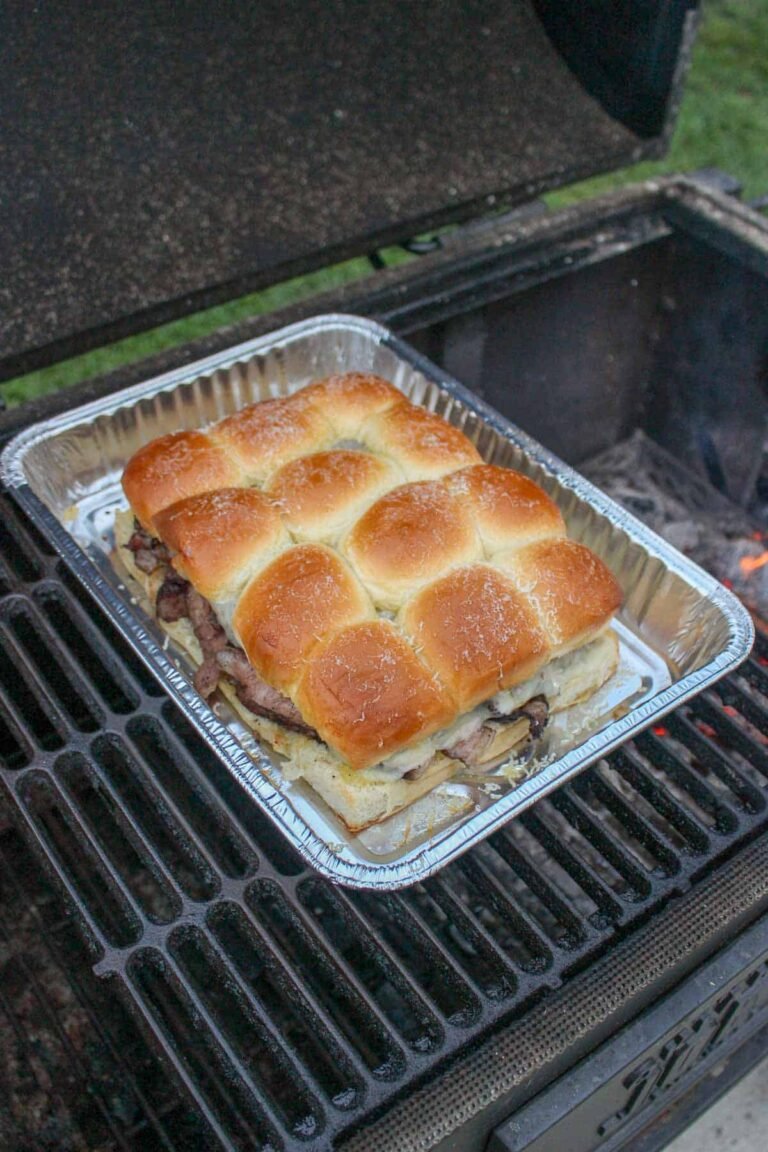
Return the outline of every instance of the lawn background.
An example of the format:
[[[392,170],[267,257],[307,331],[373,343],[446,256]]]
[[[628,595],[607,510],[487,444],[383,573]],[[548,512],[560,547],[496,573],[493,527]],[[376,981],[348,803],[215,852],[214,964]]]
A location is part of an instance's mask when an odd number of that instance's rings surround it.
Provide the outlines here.
[[[669,153],[662,161],[637,165],[548,195],[546,200],[553,208],[600,193],[617,185],[661,174],[713,167],[724,169],[743,183],[745,199],[768,194],[768,0],[704,0],[702,21],[678,121]],[[363,257],[284,283],[141,334],[3,384],[0,391],[9,406],[55,391],[211,332],[218,327],[273,310],[355,279],[374,274],[370,262]],[[387,265],[406,258],[402,249],[386,249],[381,255]]]

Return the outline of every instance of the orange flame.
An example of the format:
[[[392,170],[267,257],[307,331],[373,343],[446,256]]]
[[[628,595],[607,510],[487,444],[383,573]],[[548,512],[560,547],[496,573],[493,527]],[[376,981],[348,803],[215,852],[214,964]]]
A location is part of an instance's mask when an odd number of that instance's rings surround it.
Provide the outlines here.
[[[744,556],[739,561],[739,566],[744,574],[748,575],[767,564],[768,564],[768,551],[765,551],[756,557]]]

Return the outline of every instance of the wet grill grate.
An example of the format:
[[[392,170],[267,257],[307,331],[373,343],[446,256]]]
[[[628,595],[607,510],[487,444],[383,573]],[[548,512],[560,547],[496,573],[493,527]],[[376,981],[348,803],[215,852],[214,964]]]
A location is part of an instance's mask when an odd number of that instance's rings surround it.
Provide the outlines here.
[[[521,1013],[692,884],[768,822],[768,645],[762,638],[744,668],[560,790],[434,878],[405,892],[381,896],[335,889],[309,872],[206,749],[51,554],[3,501],[4,562],[0,570],[0,970],[0,1143],[5,1147],[67,1149],[327,1148],[490,1028]]]

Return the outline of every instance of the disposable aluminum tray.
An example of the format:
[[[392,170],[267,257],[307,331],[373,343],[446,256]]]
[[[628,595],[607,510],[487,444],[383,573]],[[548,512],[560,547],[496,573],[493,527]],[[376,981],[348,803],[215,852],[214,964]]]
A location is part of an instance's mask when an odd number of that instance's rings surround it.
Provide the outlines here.
[[[260,805],[306,861],[330,879],[352,886],[393,889],[424,879],[566,780],[734,668],[748,653],[754,640],[751,619],[734,596],[563,463],[384,328],[362,318],[332,315],[316,317],[28,428],[7,447],[2,456],[2,477],[18,502],[47,537],[254,802]],[[263,746],[222,706],[212,711],[191,686],[191,667],[181,651],[176,653],[111,563],[113,513],[124,504],[119,478],[126,460],[146,441],[175,429],[203,427],[254,401],[290,393],[319,376],[351,369],[387,377],[409,397],[464,430],[486,460],[520,470],[535,479],[561,507],[570,535],[595,550],[617,575],[626,597],[617,625],[621,655],[617,674],[589,703],[560,715],[547,731],[534,762],[504,765],[487,777],[454,777],[398,816],[352,837],[305,784],[284,779],[279,757]]]

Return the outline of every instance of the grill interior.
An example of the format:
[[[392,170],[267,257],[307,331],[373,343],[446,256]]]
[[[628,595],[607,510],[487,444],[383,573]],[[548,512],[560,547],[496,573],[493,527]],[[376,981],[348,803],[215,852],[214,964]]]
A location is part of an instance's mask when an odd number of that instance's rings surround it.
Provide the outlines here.
[[[396,1097],[445,1066],[450,1057],[499,1025],[520,1016],[706,875],[768,825],[768,643],[762,636],[743,668],[559,790],[432,879],[397,894],[375,895],[334,888],[311,873],[222,768],[31,526],[0,496],[0,1141],[19,1149],[320,1149],[342,1142]],[[646,287],[658,295],[656,315],[681,316],[661,306],[659,244],[603,266],[597,280],[636,278],[647,261]],[[471,315],[420,338],[448,359],[462,325],[471,354]],[[519,299],[487,329],[500,348],[521,330]],[[598,438],[620,439],[633,429],[625,413],[614,429],[609,420]],[[575,377],[586,386],[586,341]],[[559,280],[564,297],[573,296],[573,285]],[[492,392],[500,378],[487,363]],[[653,313],[645,299],[636,316]]]

